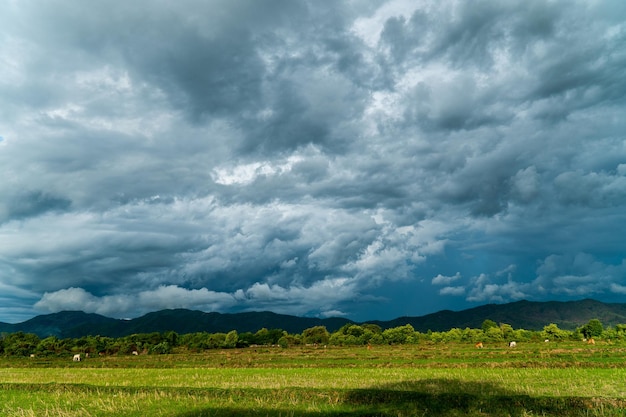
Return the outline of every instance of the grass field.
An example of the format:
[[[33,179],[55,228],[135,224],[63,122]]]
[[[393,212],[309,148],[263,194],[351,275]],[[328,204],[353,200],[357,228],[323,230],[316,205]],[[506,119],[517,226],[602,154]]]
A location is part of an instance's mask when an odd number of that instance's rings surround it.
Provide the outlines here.
[[[626,348],[607,344],[588,346],[578,343],[520,344],[515,348],[493,345],[480,350],[464,344],[386,346],[346,348],[255,348],[209,351],[199,354],[183,354],[98,357],[75,363],[69,358],[0,358],[0,416],[168,416],[185,417],[220,416],[626,416]]]

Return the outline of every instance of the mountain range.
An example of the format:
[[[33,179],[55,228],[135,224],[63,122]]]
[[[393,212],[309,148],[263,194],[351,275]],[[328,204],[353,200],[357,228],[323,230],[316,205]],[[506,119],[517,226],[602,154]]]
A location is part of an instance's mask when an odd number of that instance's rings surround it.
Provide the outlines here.
[[[120,337],[132,334],[173,331],[181,334],[197,332],[219,333],[234,330],[240,333],[257,331],[262,328],[284,330],[291,334],[298,334],[309,327],[324,326],[332,333],[348,323],[363,324],[344,318],[325,318],[301,317],[270,312],[248,312],[228,314],[181,309],[173,309],[153,312],[134,319],[124,320],[76,311],[68,311],[38,316],[17,324],[0,323],[0,333],[26,332],[36,334],[40,337],[55,336],[61,338],[75,338],[90,335]],[[367,321],[385,329],[411,324],[417,332],[446,331],[452,328],[481,328],[483,322],[488,319],[498,323],[506,323],[516,329],[539,330],[552,323],[565,330],[572,330],[585,324],[592,319],[598,319],[606,327],[626,323],[626,303],[605,303],[590,299],[576,301],[560,302],[553,301],[547,302],[520,301],[504,304],[489,304],[460,311],[445,310],[418,317],[402,317],[387,321]]]

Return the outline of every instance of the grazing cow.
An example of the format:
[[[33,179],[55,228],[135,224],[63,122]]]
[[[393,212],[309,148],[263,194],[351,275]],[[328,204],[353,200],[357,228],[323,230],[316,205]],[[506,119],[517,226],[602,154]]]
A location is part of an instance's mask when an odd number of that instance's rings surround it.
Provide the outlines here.
[[[549,342],[549,339],[545,339],[544,342],[547,343]]]
[[[510,343],[509,341],[509,347],[512,348],[516,347],[516,343],[515,341],[511,341]]]
[[[136,351],[132,351],[132,355],[135,356],[139,355],[138,354],[138,352]]]
[[[81,360],[81,355],[79,354],[75,354],[73,357],[73,361],[76,362],[82,361]]]
[[[30,358],[35,358],[35,354],[30,354]]]
[[[595,345],[595,340],[592,338],[590,338],[587,340],[587,344],[594,345]]]
[[[475,347],[478,348],[482,349],[484,347],[482,342],[479,342],[475,344]]]

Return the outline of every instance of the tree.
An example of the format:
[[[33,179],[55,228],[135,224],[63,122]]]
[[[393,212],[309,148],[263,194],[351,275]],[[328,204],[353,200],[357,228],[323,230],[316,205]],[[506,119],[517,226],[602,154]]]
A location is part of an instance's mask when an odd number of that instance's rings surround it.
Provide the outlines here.
[[[36,348],[36,354],[45,356],[48,355],[53,355],[59,353],[59,339],[55,336],[50,336],[40,341]]]
[[[236,330],[233,330],[226,334],[225,340],[223,346],[225,348],[234,348],[237,346],[238,338],[238,334]]]
[[[266,328],[262,328],[255,333],[251,344],[266,345],[275,345],[282,336],[284,331],[280,329],[273,329],[269,330]]]
[[[282,347],[286,348],[290,346],[300,345],[302,343],[297,335],[290,335],[286,332],[284,332],[284,335],[278,340],[277,344]]]
[[[514,330],[512,326],[508,324],[502,323],[500,325],[500,329],[505,340],[509,340],[509,341],[514,339]]]
[[[360,326],[362,325],[352,324],[350,323],[345,325],[331,335],[330,339],[330,343],[334,345],[365,345],[381,338],[381,330],[380,326],[367,324]]]
[[[151,353],[162,354],[166,354],[171,353],[171,348],[170,344],[166,341],[157,344],[153,346],[150,350]]]
[[[484,336],[484,332],[483,331],[479,329],[466,328],[463,330],[462,341],[468,341],[474,343],[482,341]]]
[[[598,337],[601,336],[604,330],[602,323],[597,319],[592,319],[580,329],[582,334],[586,338]]]
[[[4,349],[4,353],[8,355],[23,356],[28,356],[33,353],[41,341],[37,335],[30,333],[17,332],[8,335],[3,338]]]
[[[383,337],[386,342],[390,344],[414,343],[416,339],[415,336],[415,331],[412,325],[408,324],[407,325],[395,327],[395,328],[386,329],[383,333]]]
[[[316,326],[311,328],[305,329],[302,334],[302,339],[305,344],[328,344],[330,337],[330,335],[325,326]]]
[[[443,336],[443,340],[446,342],[457,342],[461,341],[463,336],[463,332],[458,328],[453,328],[446,332]]]
[[[164,336],[165,340],[169,345],[173,347],[178,345],[178,340],[179,336],[176,332],[172,331],[168,331]]]
[[[490,327],[484,332],[485,340],[491,341],[494,342],[500,342],[504,340],[503,334],[500,328],[496,326],[497,327]]]
[[[382,334],[382,329],[379,325],[371,323],[365,323],[360,326],[367,331],[368,330],[375,334]]]
[[[485,334],[491,328],[496,328],[499,326],[493,320],[487,319],[483,321],[481,328]]]
[[[558,341],[567,339],[569,335],[569,331],[559,329],[557,325],[552,323],[546,326],[545,326],[542,332],[542,337],[549,340],[554,340]]]

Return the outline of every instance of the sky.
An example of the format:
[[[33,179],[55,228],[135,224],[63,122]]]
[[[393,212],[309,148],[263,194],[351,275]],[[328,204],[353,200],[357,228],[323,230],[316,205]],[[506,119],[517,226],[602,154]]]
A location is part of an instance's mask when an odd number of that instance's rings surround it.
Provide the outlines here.
[[[12,323],[63,310],[78,310],[118,318],[131,318],[162,309],[177,308],[222,312],[265,311],[311,317],[345,317],[357,321],[390,319],[520,300],[561,301],[591,298],[607,302],[626,302],[626,1],[533,0],[513,1],[386,0],[174,0],[0,0],[0,321]]]

